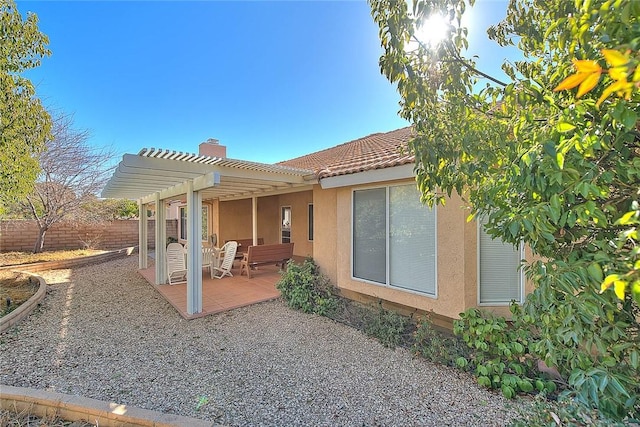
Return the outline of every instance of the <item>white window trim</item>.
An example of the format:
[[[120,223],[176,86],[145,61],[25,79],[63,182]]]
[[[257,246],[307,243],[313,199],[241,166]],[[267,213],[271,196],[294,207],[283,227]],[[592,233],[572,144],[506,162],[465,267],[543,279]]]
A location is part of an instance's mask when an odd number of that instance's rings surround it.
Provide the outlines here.
[[[187,242],[187,240],[181,238],[182,233],[181,232],[182,227],[181,220],[182,218],[181,213],[182,209],[186,209],[188,205],[184,204],[180,204],[178,207],[178,241],[183,244]],[[207,224],[206,222],[207,230],[207,238],[202,240],[202,242],[208,242],[210,233],[210,223],[209,219],[211,214],[211,208],[209,204],[202,203],[202,209],[207,208]],[[187,220],[188,222],[188,215]]]
[[[292,238],[291,234],[292,230],[292,218],[293,214],[291,205],[282,205],[280,208],[280,217],[279,221],[280,225],[280,233],[279,237],[280,243],[283,243],[283,233],[284,229],[283,224],[283,210],[288,207],[290,214],[289,235],[289,242],[292,242]]]
[[[404,292],[420,296],[434,299],[438,299],[438,241],[437,237],[438,235],[437,206],[433,207],[435,218],[435,234],[436,238],[435,253],[435,266],[434,270],[435,280],[435,290],[433,294],[418,291],[401,287],[394,286],[390,284],[389,246],[389,187],[395,187],[407,185],[410,183],[401,183],[392,185],[374,185],[356,188],[351,190],[351,197],[350,208],[351,212],[350,219],[350,275],[352,280],[377,286],[390,289]],[[386,222],[386,252],[385,267],[386,271],[385,278],[386,283],[381,283],[357,277],[354,275],[353,248],[354,229],[353,225],[354,221],[354,196],[356,191],[372,189],[379,189],[385,187],[386,195],[386,204],[385,208],[387,221]]]
[[[309,213],[311,208],[312,209],[314,218],[315,218],[315,214],[314,205],[313,203],[308,203],[307,206],[307,241],[312,242],[314,241],[315,237],[315,227],[313,227],[313,221],[310,217]],[[309,239],[309,231],[312,226],[313,228],[314,239]]]
[[[498,302],[500,303],[493,302],[489,303],[485,302],[481,302],[481,270],[480,261],[481,257],[480,240],[481,236],[480,235],[482,224],[480,221],[476,220],[477,226],[477,266],[477,306],[484,307],[489,307],[510,306],[512,301],[506,302]],[[516,302],[520,305],[524,303],[525,295],[525,290],[524,286],[525,282],[524,270],[521,265],[519,274],[520,300]],[[522,241],[519,246],[519,252],[521,260],[525,259],[524,244]]]
[[[178,206],[178,241],[183,244],[187,241],[186,238],[182,238],[182,211],[184,208],[185,212],[187,207],[186,204],[182,204]],[[185,236],[186,234],[186,226],[185,228]]]

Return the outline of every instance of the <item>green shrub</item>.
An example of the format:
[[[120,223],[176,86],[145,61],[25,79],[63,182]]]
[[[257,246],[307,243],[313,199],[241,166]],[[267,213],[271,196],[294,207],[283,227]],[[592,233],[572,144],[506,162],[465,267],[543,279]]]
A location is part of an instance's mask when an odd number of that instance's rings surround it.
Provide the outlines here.
[[[288,262],[280,280],[276,285],[282,296],[287,302],[289,306],[307,313],[314,313],[326,316],[330,315],[337,307],[337,299],[335,295],[335,291],[328,278],[320,273],[319,268],[312,258],[306,258],[302,265],[296,263],[292,261]]]
[[[613,420],[595,409],[591,409],[575,401],[567,400],[560,402],[551,402],[547,400],[544,393],[540,393],[536,398],[533,405],[520,413],[520,416],[510,422],[510,427],[521,427],[544,426],[552,427],[563,426],[606,427],[622,427],[629,424]]]
[[[510,398],[521,392],[529,393],[535,390],[551,392],[555,391],[556,385],[551,381],[545,381],[541,375],[534,366],[534,359],[530,356],[529,347],[532,336],[530,329],[519,324],[509,325],[503,317],[498,317],[474,308],[461,313],[461,319],[454,321],[454,333],[461,337],[471,350],[471,356],[457,359],[456,364],[475,373],[479,384],[491,389],[500,389],[505,397]],[[520,307],[515,303],[511,305],[511,310],[516,318],[520,312]]]
[[[405,332],[410,322],[409,318],[401,315],[393,311],[387,310],[382,307],[381,301],[378,309],[365,324],[365,333],[370,336],[377,338],[385,347],[394,348],[402,343]]]
[[[429,315],[424,318],[419,320],[413,336],[412,352],[430,361],[449,366],[457,366],[461,368],[465,368],[467,364],[460,361],[461,358],[466,361],[469,356],[469,351],[466,345],[461,338],[446,332],[438,330],[434,327]]]

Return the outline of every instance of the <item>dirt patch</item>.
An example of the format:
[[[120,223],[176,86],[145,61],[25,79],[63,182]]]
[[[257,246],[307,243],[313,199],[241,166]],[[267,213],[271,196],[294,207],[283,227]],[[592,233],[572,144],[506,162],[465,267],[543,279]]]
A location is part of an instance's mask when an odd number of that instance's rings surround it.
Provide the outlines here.
[[[32,263],[50,261],[57,261],[83,257],[88,256],[95,255],[107,252],[103,250],[77,249],[79,250],[53,251],[49,251],[35,254],[28,252],[8,252],[0,253],[0,266],[6,266]]]
[[[0,426],[29,427],[41,426],[42,427],[86,427],[97,426],[97,424],[93,424],[82,421],[74,421],[76,422],[67,421],[57,417],[51,417],[41,418],[25,412],[21,413],[17,413],[4,410],[0,410]]]
[[[14,310],[23,303],[33,296],[39,287],[39,281],[32,277],[26,274],[8,271],[0,271],[0,318]]]

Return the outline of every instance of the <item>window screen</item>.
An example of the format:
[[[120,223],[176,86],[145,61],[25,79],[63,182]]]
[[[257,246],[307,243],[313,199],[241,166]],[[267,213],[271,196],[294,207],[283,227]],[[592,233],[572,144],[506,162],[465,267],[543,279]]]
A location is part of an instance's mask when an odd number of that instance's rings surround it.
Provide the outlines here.
[[[483,220],[479,225],[479,266],[480,282],[479,286],[480,298],[480,304],[505,304],[514,300],[522,302],[522,279],[520,263],[522,258],[522,253],[521,249],[510,244],[505,243],[498,238],[494,239],[485,231]]]
[[[354,191],[353,198],[353,277],[432,295],[436,294],[436,213],[420,203],[420,195],[414,184]]]

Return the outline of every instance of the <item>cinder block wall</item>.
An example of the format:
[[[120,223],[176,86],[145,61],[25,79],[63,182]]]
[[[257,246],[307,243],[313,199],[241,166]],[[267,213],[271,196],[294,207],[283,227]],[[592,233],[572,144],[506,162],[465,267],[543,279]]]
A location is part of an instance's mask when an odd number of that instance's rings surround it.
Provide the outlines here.
[[[138,220],[117,220],[94,226],[79,226],[70,222],[59,223],[54,225],[46,232],[44,250],[79,249],[85,247],[85,242],[91,242],[95,248],[104,249],[117,249],[125,247],[138,245]],[[0,252],[21,251],[32,251],[37,238],[38,230],[36,222],[32,220],[1,220],[0,225]],[[151,219],[148,223],[148,243],[150,248],[155,248],[155,220]],[[177,220],[166,220],[167,236],[177,238]]]

